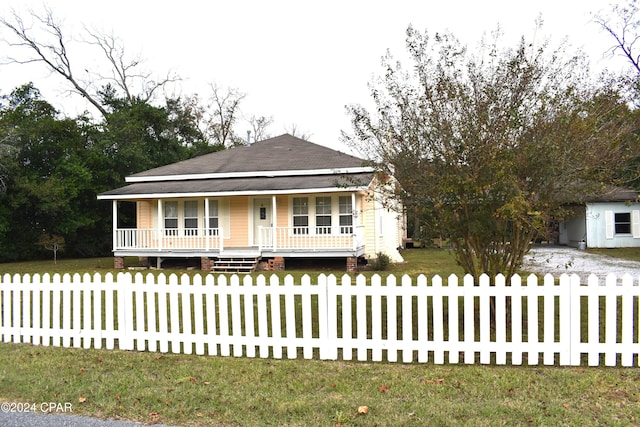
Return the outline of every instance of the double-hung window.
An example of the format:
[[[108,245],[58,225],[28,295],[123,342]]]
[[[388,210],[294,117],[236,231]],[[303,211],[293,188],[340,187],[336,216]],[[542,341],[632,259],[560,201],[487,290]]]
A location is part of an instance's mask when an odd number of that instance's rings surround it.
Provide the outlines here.
[[[184,232],[185,236],[196,236],[198,233],[198,201],[184,201]]]
[[[164,203],[164,221],[165,235],[170,236],[176,236],[178,228],[178,202],[174,201],[169,201]]]
[[[353,213],[352,200],[351,196],[339,196],[339,216],[340,234],[353,234]]]
[[[614,213],[614,220],[615,234],[631,234],[631,213],[627,212],[628,213]]]
[[[316,234],[331,234],[331,220],[332,222],[331,213],[331,197],[326,197],[316,197],[316,214],[315,218],[316,222]]]
[[[308,228],[309,224],[308,209],[308,197],[293,197],[293,234],[309,234],[309,230]]]

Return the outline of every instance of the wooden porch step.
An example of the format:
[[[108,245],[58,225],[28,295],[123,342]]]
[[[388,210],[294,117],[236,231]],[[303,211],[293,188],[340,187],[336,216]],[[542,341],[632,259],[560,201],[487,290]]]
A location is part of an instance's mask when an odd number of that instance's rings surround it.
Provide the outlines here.
[[[233,257],[221,257],[217,259],[212,267],[213,271],[221,273],[242,273],[247,274],[253,272],[257,267],[260,257],[241,257],[237,256]]]

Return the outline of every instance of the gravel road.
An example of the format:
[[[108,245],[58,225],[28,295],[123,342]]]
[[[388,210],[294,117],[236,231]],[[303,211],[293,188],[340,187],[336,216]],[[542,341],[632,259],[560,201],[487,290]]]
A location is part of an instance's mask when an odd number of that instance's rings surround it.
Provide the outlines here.
[[[524,257],[523,269],[539,275],[550,273],[556,278],[564,273],[571,274],[578,274],[582,282],[586,282],[589,275],[594,273],[599,279],[603,279],[610,273],[614,273],[619,279],[626,273],[633,275],[636,285],[640,279],[640,262],[624,260],[609,256],[592,254],[575,248],[555,246],[539,246],[534,248]]]
[[[7,427],[131,427],[135,426],[139,427],[144,424],[129,421],[109,420],[80,416],[64,414],[47,414],[35,412],[0,412],[0,426]],[[154,425],[154,427],[164,427],[161,425]]]

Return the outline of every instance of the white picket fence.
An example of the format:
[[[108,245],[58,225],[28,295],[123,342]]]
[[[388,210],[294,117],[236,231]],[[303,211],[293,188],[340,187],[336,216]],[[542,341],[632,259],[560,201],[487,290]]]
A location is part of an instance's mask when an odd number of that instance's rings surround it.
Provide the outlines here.
[[[497,276],[492,287],[488,276],[482,276],[477,286],[471,276],[465,276],[460,284],[457,276],[450,276],[445,283],[437,275],[428,282],[426,277],[363,277],[320,275],[314,281],[307,275],[297,284],[290,275],[283,279],[277,277],[187,276],[120,273],[116,275],[4,275],[0,284],[0,339],[5,343],[30,343],[35,345],[86,348],[99,348],[268,358],[307,358],[401,362],[512,364],[638,366],[640,350],[640,279],[627,275],[618,280],[611,274],[601,283],[593,274],[583,286],[578,276],[561,275],[557,284],[549,274],[541,280],[533,275],[526,278]]]

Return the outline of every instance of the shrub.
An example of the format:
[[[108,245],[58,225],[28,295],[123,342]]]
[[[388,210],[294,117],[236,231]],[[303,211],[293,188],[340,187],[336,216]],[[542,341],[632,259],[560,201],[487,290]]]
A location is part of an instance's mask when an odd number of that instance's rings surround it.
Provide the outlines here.
[[[387,254],[380,252],[376,253],[376,258],[371,259],[369,263],[372,269],[376,271],[383,271],[387,270],[390,264],[390,258]]]

